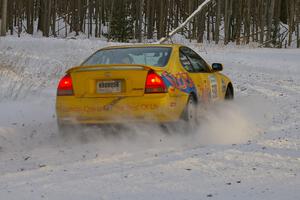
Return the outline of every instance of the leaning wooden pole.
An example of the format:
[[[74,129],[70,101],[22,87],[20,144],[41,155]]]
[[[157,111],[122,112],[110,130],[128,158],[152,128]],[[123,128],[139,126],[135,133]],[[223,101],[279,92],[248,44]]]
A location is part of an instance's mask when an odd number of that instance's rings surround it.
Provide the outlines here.
[[[159,42],[161,44],[165,42],[175,34],[177,33],[187,25],[187,23],[188,23],[198,14],[211,2],[214,0],[205,0],[189,17],[179,26],[168,34],[167,36],[160,39]]]
[[[2,10],[1,14],[2,12],[1,19],[1,27],[0,36],[5,36],[6,34],[6,32],[7,28],[6,30],[7,14],[7,0],[2,0]]]

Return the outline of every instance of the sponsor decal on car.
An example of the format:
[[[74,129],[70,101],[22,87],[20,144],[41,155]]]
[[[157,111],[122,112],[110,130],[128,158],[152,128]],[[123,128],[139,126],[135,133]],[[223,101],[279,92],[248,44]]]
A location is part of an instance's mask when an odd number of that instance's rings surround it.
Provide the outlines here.
[[[210,75],[209,77],[211,88],[211,99],[215,99],[218,98],[218,94],[217,81],[215,76],[214,75]]]
[[[197,91],[195,86],[192,80],[188,74],[189,73],[183,72],[179,72],[175,74],[172,74],[168,72],[164,71],[161,76],[162,76],[163,79],[168,88],[170,87],[174,89],[178,89],[183,92],[188,93],[194,92],[197,96]]]
[[[146,111],[155,110],[159,108],[160,107],[156,104],[138,104],[136,105],[128,105],[124,106],[118,105],[113,106],[109,105],[97,106],[83,106],[61,107],[59,108],[62,112],[69,113],[67,112],[88,113],[103,112],[108,111],[112,111],[113,109],[117,111],[129,111],[127,110],[134,111]]]
[[[226,85],[224,79],[222,79],[222,93],[225,93],[227,88],[226,89]]]

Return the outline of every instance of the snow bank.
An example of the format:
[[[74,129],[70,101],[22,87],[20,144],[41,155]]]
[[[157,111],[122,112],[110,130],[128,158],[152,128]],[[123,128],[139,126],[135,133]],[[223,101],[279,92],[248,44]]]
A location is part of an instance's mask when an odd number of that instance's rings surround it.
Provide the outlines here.
[[[23,38],[11,37],[2,37],[0,40],[0,101],[6,99],[20,99],[35,94],[39,94],[45,89],[51,87],[55,87],[59,79],[67,69],[79,63],[93,52],[100,48],[111,44],[98,40],[76,40],[72,39],[66,40],[61,39],[45,38],[21,37]]]

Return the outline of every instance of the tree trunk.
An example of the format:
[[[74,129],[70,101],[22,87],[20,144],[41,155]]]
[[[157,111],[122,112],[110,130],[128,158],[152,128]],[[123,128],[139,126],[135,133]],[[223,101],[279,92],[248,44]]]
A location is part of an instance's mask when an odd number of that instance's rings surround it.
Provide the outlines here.
[[[239,0],[237,1],[238,5],[238,8],[240,9],[236,9],[236,20],[235,27],[234,38],[236,42],[237,45],[240,45],[241,30],[242,18],[243,9],[244,5],[243,7],[242,2],[243,1]]]
[[[217,0],[217,10],[216,19],[215,28],[215,32],[214,36],[215,42],[217,45],[219,42],[219,37],[221,18],[221,6],[222,0]]]
[[[99,18],[99,1],[95,1],[95,27],[94,31],[95,33],[95,37],[99,37],[100,34],[98,32],[99,20],[98,22]],[[100,25],[101,27],[101,23],[100,21]]]
[[[164,1],[166,0],[160,0],[159,11],[159,20],[158,24],[159,22],[158,33],[158,38],[160,38],[164,36],[164,26],[163,28],[164,24]]]
[[[266,0],[261,0],[260,15],[260,44],[263,44],[264,43],[265,27],[265,6],[267,10],[267,8],[265,1]]]
[[[198,22],[199,24],[198,29],[197,33],[198,32],[197,42],[199,43],[203,43],[203,39],[205,28],[205,15],[206,14],[202,13],[198,16]]]
[[[276,5],[274,9],[275,9],[274,15],[273,19],[274,17],[274,27],[272,39],[273,40],[273,44],[278,47],[280,47],[280,43],[279,46],[277,42],[278,37],[280,37],[280,28],[279,24],[280,26],[280,22],[281,6],[282,0],[276,0]]]
[[[94,9],[93,5],[94,7],[92,0],[89,0],[88,3],[88,9],[89,19],[88,34],[90,36],[92,36],[93,32],[93,11],[94,13],[93,9],[94,11],[93,7]]]
[[[191,42],[192,37],[191,35],[192,29],[192,24],[190,21],[188,24],[188,38]],[[192,1],[188,1],[188,14],[190,15],[193,11],[193,6]]]
[[[108,39],[107,37],[108,41],[111,39],[111,23],[113,17],[113,13],[115,0],[112,0],[111,3],[111,9],[109,15],[109,19],[108,20],[110,23],[109,22],[108,35]]]
[[[273,22],[274,8],[275,4],[275,0],[269,0],[268,3],[268,13],[267,18],[268,16],[267,21],[267,30],[266,39],[267,43],[266,46],[269,47],[270,47],[271,39],[271,35]]]
[[[139,7],[139,12],[138,10],[139,14],[139,17],[138,22],[139,20],[138,25],[138,42],[140,42],[141,44],[143,35],[142,32],[143,16],[144,0],[140,0]]]
[[[246,18],[245,16],[244,31],[244,38],[243,42],[247,44],[250,42],[250,38],[251,24],[251,20],[250,22],[251,16],[250,10],[251,6],[251,0],[246,0],[246,5],[245,3],[246,7],[245,12]]]
[[[18,30],[18,36],[19,38],[22,32],[22,27],[23,29],[22,23],[23,19],[22,21],[22,3],[24,2],[19,2],[18,7],[17,11],[18,10],[17,14],[18,12],[18,19],[17,17],[18,22],[18,26],[17,24]]]
[[[231,24],[232,6],[232,0],[226,0],[225,3],[225,19],[224,30],[225,36],[224,43],[225,45],[229,43],[230,39],[231,31],[231,26],[230,22]]]
[[[12,4],[8,4],[7,7],[7,20],[6,20],[8,24],[8,29],[10,30],[10,34],[13,35],[13,30],[14,32],[13,26],[14,14],[13,9],[14,11],[13,6]],[[1,24],[0,26],[0,31],[1,29]],[[1,32],[0,34],[1,36]]]
[[[296,20],[296,32],[297,44],[297,48],[300,48],[300,26],[299,28],[300,24],[300,0],[297,0],[296,3],[296,8],[295,12],[297,13]]]
[[[56,5],[57,7],[56,3],[57,4],[56,0],[53,0],[52,11],[51,15],[52,17],[52,21],[51,25],[52,33],[53,37],[56,37],[57,36],[56,31]]]
[[[1,21],[1,31],[0,36],[4,36],[6,35],[7,27],[7,0],[2,0],[2,10],[1,14],[2,12]]]
[[[29,34],[33,34],[33,21],[34,5],[32,0],[27,0],[26,9],[26,17],[27,33]]]
[[[206,21],[206,31],[207,35],[206,38],[209,43],[210,43],[210,32],[211,34],[210,25],[210,10],[211,10],[209,6],[208,9]]]
[[[292,40],[292,36],[295,29],[294,24],[295,8],[295,2],[294,0],[290,0],[288,6],[287,6],[289,11],[288,14],[289,12],[288,23],[289,27],[288,40],[288,46],[291,46]]]
[[[43,15],[44,15],[43,21],[44,19],[43,26],[44,26],[43,29],[43,36],[48,37],[49,37],[49,33],[50,21],[51,20],[50,16],[51,12],[50,14],[51,10],[51,0],[45,0],[44,5],[44,11]]]
[[[146,14],[147,18],[147,39],[153,39],[153,24],[155,13],[153,8],[151,4],[152,0],[147,0],[147,10]]]
[[[299,31],[300,27],[299,29],[300,24],[299,23],[295,26],[297,26],[297,37],[296,35],[297,39],[297,48],[300,48],[300,29]]]

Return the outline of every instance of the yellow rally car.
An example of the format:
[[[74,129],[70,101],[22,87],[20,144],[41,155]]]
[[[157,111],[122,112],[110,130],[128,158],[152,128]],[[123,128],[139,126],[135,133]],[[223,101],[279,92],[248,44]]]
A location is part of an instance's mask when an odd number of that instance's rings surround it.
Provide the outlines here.
[[[233,99],[234,91],[230,79],[218,72],[223,69],[222,64],[215,63],[210,66],[196,53],[188,47],[177,44],[163,45],[152,44],[148,45],[139,45],[107,47],[99,50],[89,57],[79,66],[69,69],[64,77],[60,80],[57,91],[56,112],[59,127],[78,124],[103,124],[135,122],[155,122],[162,123],[175,122],[179,120],[185,121],[192,125],[197,123],[197,114],[201,106],[213,101],[225,99]]]

